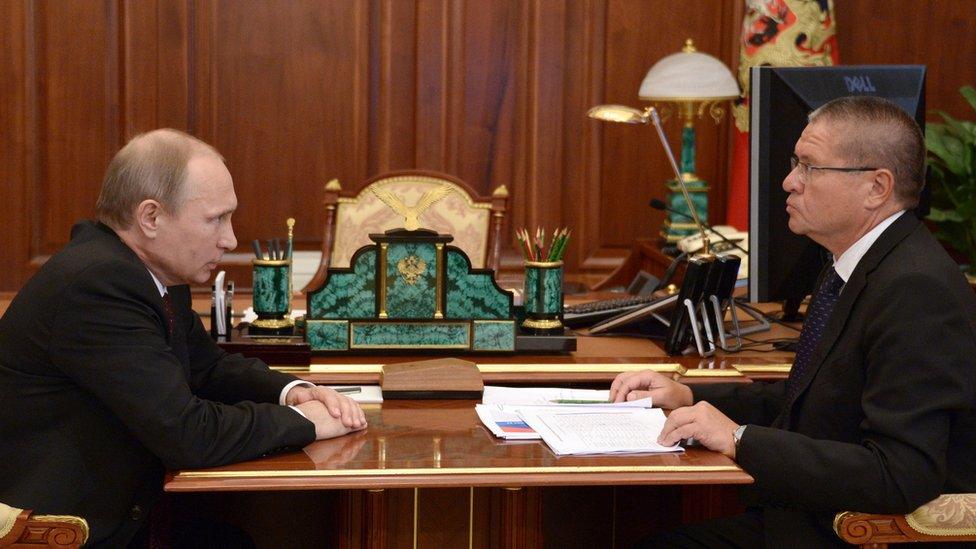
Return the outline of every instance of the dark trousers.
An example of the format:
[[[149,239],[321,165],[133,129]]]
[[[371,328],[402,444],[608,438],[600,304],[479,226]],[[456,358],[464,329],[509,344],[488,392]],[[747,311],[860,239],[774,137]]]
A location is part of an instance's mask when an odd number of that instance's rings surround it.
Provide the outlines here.
[[[698,523],[690,524],[642,541],[635,546],[640,549],[657,549],[666,548],[699,549],[735,548],[750,549],[765,547],[762,511],[757,509],[751,509],[744,514],[714,519]]]
[[[252,539],[244,530],[228,523],[211,519],[196,518],[176,521],[166,533],[167,539],[157,539],[152,537],[148,525],[140,530],[128,545],[126,549],[157,549],[161,548],[182,549],[254,549],[255,545]]]

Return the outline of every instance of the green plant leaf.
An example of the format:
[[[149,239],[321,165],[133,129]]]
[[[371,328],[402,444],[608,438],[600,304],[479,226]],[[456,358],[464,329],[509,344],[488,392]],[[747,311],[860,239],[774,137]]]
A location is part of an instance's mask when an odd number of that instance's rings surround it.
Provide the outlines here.
[[[967,101],[973,110],[976,111],[976,89],[972,86],[967,85],[960,88],[960,93]]]
[[[962,222],[964,219],[957,211],[937,208],[935,207],[931,207],[927,218],[936,223],[949,222]]]
[[[971,120],[957,119],[942,111],[935,111],[942,119],[943,123],[928,123],[925,132],[925,140],[929,170],[927,182],[931,187],[932,201],[928,219],[937,225],[936,237],[969,259],[970,264],[976,271],[976,123]],[[964,86],[959,91],[972,108],[976,111],[976,87]]]

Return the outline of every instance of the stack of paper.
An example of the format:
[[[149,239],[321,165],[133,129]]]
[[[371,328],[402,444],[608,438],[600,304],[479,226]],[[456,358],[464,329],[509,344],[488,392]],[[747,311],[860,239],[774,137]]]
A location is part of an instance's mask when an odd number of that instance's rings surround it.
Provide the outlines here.
[[[609,402],[609,391],[550,388],[514,388],[485,386],[483,403],[476,406],[479,418],[495,436],[512,440],[543,439],[557,455],[576,454],[659,452],[681,451],[680,447],[665,447],[655,443],[663,427],[665,418],[661,409],[651,409],[651,399],[613,404]]]
[[[475,409],[482,422],[496,437],[515,440],[529,440],[542,438],[514,411],[507,409],[505,405],[497,404],[478,404]]]
[[[494,386],[484,386],[483,403],[476,406],[476,411],[484,424],[495,436],[508,439],[538,439],[542,438],[521,417],[517,411],[516,406],[557,406],[561,407],[576,406],[584,407],[597,406],[622,406],[609,404],[609,390],[588,390],[557,388],[517,388]],[[622,404],[626,406],[651,407],[650,398],[638,402]]]
[[[519,405],[557,405],[561,404],[584,405],[596,404],[601,405],[609,404],[609,390],[595,390],[556,388],[519,388],[495,386],[485,386],[483,394],[483,404]],[[647,398],[645,406],[649,407],[651,402]]]
[[[525,422],[536,431],[556,455],[627,453],[658,453],[683,451],[679,446],[662,446],[656,442],[666,419],[661,409],[627,408],[554,409],[546,407],[521,408],[519,413]]]

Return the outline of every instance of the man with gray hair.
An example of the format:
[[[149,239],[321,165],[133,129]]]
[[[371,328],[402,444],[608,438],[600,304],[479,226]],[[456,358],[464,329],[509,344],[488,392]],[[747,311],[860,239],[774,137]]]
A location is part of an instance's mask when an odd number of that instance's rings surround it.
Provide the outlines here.
[[[191,306],[190,283],[205,284],[225,253],[237,246],[230,219],[237,206],[232,179],[220,155],[212,147],[184,133],[166,128],[137,136],[118,152],[109,166],[97,204],[98,221],[75,224],[69,244],[47,262],[18,293],[0,322],[0,401],[6,411],[0,417],[0,502],[45,513],[80,515],[91,524],[91,544],[124,547],[141,528],[161,490],[163,468],[209,467],[254,458],[279,448],[304,446],[314,441],[366,428],[365,416],[357,403],[332,391],[271,370],[262,361],[225,353],[211,340]]]
[[[807,313],[794,363],[787,381],[773,383],[684,385],[654,372],[621,373],[611,385],[611,397],[617,401],[651,396],[657,406],[672,409],[659,441],[667,446],[689,437],[731,458],[756,480],[743,494],[749,509],[746,514],[683,527],[649,543],[655,547],[825,547],[845,545],[832,531],[832,519],[839,510],[905,514],[943,493],[976,491],[976,297],[956,265],[912,212],[923,186],[924,142],[917,124],[897,106],[885,100],[863,96],[834,100],[814,112],[795,147],[790,174],[784,180],[791,231],[808,236],[833,254],[833,264],[825,268]]]

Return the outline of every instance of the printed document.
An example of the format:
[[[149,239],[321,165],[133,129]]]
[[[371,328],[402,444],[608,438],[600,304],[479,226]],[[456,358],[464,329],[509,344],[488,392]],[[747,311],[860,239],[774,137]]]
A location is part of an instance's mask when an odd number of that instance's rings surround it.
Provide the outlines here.
[[[663,428],[666,419],[662,409],[630,408],[579,408],[555,409],[548,407],[520,407],[516,410],[526,424],[538,433],[556,455],[630,453],[658,453],[683,451],[679,446],[662,446],[656,442]]]
[[[519,405],[600,405],[604,406],[609,405],[609,390],[596,390],[557,388],[521,388],[494,386],[485,386],[482,400],[484,404]],[[613,404],[615,406],[651,407],[650,398],[637,401]]]
[[[536,440],[541,438],[515,411],[509,410],[506,406],[498,404],[476,404],[476,412],[484,425],[497,437],[512,440]]]
[[[485,386],[483,396],[483,403],[476,405],[476,411],[483,424],[497,437],[514,440],[524,440],[541,439],[540,435],[524,420],[520,410],[525,407],[534,408],[543,408],[566,411],[572,409],[582,410],[650,408],[652,404],[650,398],[620,403],[609,403],[609,390],[589,390],[558,388],[519,388],[492,386]]]

